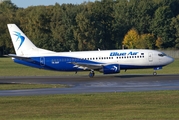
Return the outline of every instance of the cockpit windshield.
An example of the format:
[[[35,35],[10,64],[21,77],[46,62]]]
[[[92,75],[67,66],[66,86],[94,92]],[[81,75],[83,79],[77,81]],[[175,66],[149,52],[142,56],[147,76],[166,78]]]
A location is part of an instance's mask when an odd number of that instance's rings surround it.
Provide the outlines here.
[[[159,53],[158,56],[163,57],[164,56],[168,56],[164,53]]]

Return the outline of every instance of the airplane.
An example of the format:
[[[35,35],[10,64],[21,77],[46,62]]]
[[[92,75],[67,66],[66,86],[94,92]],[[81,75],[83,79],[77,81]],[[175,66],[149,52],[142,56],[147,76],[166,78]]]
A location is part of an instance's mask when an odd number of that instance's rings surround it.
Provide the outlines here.
[[[51,70],[58,71],[73,71],[77,73],[79,71],[90,71],[89,73],[89,77],[91,78],[95,76],[95,71],[98,71],[103,73],[104,74],[111,74],[120,73],[121,70],[136,69],[140,69],[153,68],[154,70],[153,75],[157,75],[156,69],[157,70],[163,69],[161,68],[173,62],[174,60],[172,57],[168,56],[164,53],[156,50],[142,49],[132,49],[110,50],[100,50],[92,51],[62,52],[56,52],[36,47],[29,39],[16,25],[17,24],[7,24],[8,28],[12,41],[16,54],[9,54],[8,56],[12,57],[13,61],[16,63],[24,65],[41,69]]]

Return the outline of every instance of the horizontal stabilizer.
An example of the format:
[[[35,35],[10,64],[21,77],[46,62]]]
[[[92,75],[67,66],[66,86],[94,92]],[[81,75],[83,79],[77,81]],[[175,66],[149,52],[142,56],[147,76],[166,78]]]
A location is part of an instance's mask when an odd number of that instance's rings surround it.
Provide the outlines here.
[[[24,59],[30,59],[32,58],[26,57],[18,56],[14,54],[8,54],[7,56],[15,58]]]

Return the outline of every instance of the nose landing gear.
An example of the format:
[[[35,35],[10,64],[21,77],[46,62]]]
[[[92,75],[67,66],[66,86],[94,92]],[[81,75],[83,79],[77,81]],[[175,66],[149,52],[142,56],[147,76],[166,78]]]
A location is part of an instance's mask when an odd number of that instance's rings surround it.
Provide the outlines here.
[[[156,70],[161,70],[162,68],[162,66],[158,66],[160,67],[155,67],[154,70],[153,75],[156,76],[157,74]]]
[[[157,74],[156,70],[155,72],[154,70],[153,75],[156,76]]]

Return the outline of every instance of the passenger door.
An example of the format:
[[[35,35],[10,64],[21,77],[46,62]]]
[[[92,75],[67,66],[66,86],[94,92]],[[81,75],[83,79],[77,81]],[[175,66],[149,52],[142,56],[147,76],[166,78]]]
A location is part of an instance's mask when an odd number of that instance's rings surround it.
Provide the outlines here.
[[[153,54],[151,52],[148,54],[148,58],[149,62],[153,62]]]

